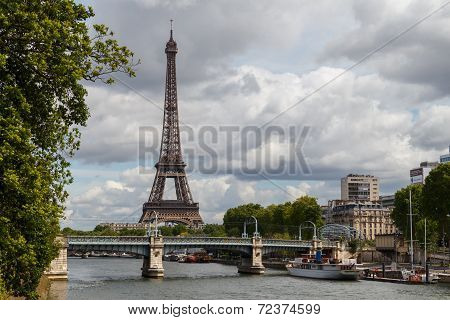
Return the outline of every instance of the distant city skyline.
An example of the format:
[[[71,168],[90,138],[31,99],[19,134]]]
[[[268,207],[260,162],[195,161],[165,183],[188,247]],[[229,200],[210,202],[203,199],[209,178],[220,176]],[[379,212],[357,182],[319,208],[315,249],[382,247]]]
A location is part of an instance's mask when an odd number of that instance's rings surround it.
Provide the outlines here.
[[[87,84],[91,117],[86,128],[82,129],[81,148],[72,161],[73,184],[68,188],[70,195],[63,225],[87,230],[105,221],[137,222],[153,182],[154,171],[140,174],[137,149],[140,126],[153,126],[160,131],[163,114],[159,108],[164,100],[165,56],[163,49],[168,36],[169,20],[174,18],[174,31],[179,49],[177,60],[179,109],[183,123],[197,130],[206,125],[260,126],[340,73],[364,56],[401,32],[440,5],[440,1],[406,1],[401,3],[385,1],[350,1],[343,4],[330,1],[293,2],[281,7],[279,3],[258,1],[177,2],[136,0],[114,1],[80,1],[92,6],[96,14],[94,22],[109,25],[120,42],[132,49],[141,61],[135,80],[119,76],[116,85],[109,87]],[[274,126],[287,127],[291,125],[312,128],[302,150],[313,173],[300,179],[282,176],[278,179],[221,174],[210,175],[194,172],[188,175],[193,196],[200,204],[200,212],[206,223],[220,222],[227,208],[254,201],[263,205],[288,201],[305,194],[317,197],[322,204],[340,197],[340,179],[350,173],[374,175],[379,178],[380,195],[391,194],[410,183],[409,171],[424,161],[440,161],[440,156],[448,153],[450,133],[450,61],[446,58],[450,48],[450,40],[435,33],[449,25],[450,10],[443,10],[423,22],[326,87],[273,121]],[[283,153],[285,149],[270,141],[272,150]],[[225,158],[228,145],[224,144],[217,152]],[[182,148],[198,148],[182,138]],[[238,167],[242,159],[230,159]]]

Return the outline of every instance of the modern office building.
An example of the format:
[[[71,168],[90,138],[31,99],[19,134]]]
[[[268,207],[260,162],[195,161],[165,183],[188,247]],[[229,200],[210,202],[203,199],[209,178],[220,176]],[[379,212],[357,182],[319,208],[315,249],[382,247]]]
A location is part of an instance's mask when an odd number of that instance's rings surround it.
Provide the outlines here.
[[[428,175],[430,171],[437,167],[440,164],[437,162],[430,162],[426,161],[421,163],[420,162],[420,167],[411,169],[410,172],[410,178],[411,184],[424,184],[425,180]]]
[[[335,224],[346,225],[361,230],[363,236],[369,240],[375,240],[375,235],[386,234],[391,234],[395,232],[395,227],[390,216],[392,209],[382,206],[380,201],[363,201],[341,200],[331,200],[328,204],[328,209],[324,211],[325,224]]]
[[[379,179],[371,175],[366,175],[350,174],[345,177],[341,179],[341,200],[348,200],[361,201],[365,200],[370,201],[375,201],[379,200]]]
[[[449,148],[449,153],[447,154],[441,155],[440,158],[440,163],[445,163],[450,162],[450,145]]]

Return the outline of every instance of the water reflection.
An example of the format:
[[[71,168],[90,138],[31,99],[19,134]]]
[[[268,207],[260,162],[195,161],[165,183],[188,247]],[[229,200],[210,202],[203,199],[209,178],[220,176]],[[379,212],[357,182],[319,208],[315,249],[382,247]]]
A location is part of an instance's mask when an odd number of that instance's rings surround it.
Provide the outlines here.
[[[175,262],[164,262],[165,274],[165,279],[149,279],[141,277],[140,270],[143,260],[118,258],[90,258],[88,259],[69,259],[69,276],[68,287],[64,288],[64,282],[56,283],[51,292],[52,297],[63,299],[213,299],[450,299],[450,286],[444,284],[411,286],[413,285],[382,283],[365,281],[351,282],[338,282],[290,277],[285,271],[268,269],[265,275],[244,275],[237,273],[237,266],[216,264],[183,264]]]

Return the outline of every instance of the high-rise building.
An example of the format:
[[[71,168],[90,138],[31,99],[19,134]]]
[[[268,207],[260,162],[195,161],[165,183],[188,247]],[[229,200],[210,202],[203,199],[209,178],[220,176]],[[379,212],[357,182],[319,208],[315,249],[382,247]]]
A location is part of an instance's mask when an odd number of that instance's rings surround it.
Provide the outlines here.
[[[440,163],[443,163],[450,162],[450,145],[449,148],[449,153],[447,154],[441,155],[440,158]]]
[[[360,200],[375,201],[379,200],[379,182],[378,178],[371,175],[366,175],[350,174],[345,177],[341,179],[341,200]]]
[[[411,169],[410,174],[411,184],[424,184],[425,180],[428,175],[430,171],[437,167],[440,164],[437,162],[430,162],[427,161],[420,163],[420,167]]]

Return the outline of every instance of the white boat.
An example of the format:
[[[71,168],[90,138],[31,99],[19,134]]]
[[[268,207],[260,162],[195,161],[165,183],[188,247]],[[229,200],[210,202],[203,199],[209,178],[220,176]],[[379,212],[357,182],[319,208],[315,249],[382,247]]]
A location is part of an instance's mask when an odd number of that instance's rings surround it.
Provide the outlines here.
[[[307,258],[297,258],[286,266],[290,275],[300,277],[321,279],[342,280],[358,280],[359,272],[356,268],[356,262],[352,259],[339,263],[331,263],[327,260],[319,261]]]
[[[425,271],[425,270],[418,269],[420,270],[410,270],[402,269],[402,276],[403,280],[406,280],[412,283],[428,283],[434,284],[439,282],[440,278],[437,274],[430,272],[428,278],[428,282],[427,281]]]

